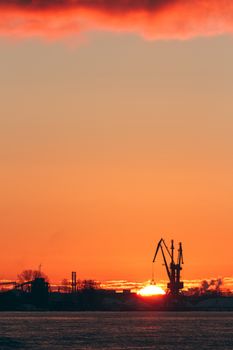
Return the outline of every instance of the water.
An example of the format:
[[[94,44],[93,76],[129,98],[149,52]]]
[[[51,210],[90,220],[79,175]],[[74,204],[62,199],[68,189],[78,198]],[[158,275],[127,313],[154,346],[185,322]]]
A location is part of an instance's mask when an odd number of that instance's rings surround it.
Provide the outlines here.
[[[8,312],[4,313],[0,313],[0,350],[17,349],[44,349],[48,350],[53,349],[57,350],[72,349],[109,349],[116,350],[123,349],[184,350],[205,350],[209,349],[214,350],[233,350],[233,313],[192,312],[188,313],[182,312],[178,313],[162,312],[94,312],[83,313],[77,312],[50,312],[46,313],[18,312]]]

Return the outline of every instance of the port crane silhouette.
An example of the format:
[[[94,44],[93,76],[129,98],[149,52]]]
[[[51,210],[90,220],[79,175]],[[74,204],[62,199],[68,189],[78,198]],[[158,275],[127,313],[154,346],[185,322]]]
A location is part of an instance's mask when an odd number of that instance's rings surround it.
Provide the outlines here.
[[[175,262],[174,253],[174,240],[171,240],[171,248],[169,249],[165,242],[163,238],[161,238],[157,246],[152,263],[154,264],[158,255],[159,251],[161,251],[166,271],[169,281],[168,285],[167,283],[168,293],[172,296],[178,296],[183,288],[184,287],[184,283],[180,281],[181,276],[182,264],[184,264],[183,257],[183,253],[182,244],[180,241],[178,251],[177,262]],[[168,260],[169,258],[170,260],[170,264],[169,264]]]

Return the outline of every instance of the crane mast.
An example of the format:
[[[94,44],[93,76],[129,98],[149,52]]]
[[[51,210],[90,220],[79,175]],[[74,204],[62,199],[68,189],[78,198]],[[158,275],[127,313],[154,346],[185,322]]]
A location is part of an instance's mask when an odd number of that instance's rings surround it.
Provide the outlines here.
[[[181,276],[182,264],[184,263],[183,258],[183,253],[182,244],[180,241],[178,251],[177,260],[175,263],[174,250],[175,250],[174,245],[174,240],[171,241],[171,246],[170,251],[166,244],[163,238],[158,242],[158,244],[154,255],[153,262],[154,264],[155,262],[159,251],[161,251],[166,271],[169,281],[167,285],[168,290],[170,295],[175,296],[179,295],[184,286],[183,282],[181,282]],[[170,259],[170,263],[169,265],[169,261]]]

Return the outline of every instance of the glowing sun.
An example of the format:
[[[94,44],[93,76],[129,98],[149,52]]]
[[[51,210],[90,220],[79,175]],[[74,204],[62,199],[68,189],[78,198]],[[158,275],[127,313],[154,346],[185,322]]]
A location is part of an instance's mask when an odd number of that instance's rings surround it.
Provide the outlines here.
[[[137,292],[138,295],[145,296],[152,296],[161,295],[165,295],[165,291],[160,287],[153,284],[151,284],[141,289]]]

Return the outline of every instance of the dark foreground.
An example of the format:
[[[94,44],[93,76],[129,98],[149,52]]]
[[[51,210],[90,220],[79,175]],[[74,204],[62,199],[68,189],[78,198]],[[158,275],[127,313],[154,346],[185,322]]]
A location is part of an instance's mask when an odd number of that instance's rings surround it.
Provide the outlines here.
[[[42,312],[2,312],[0,315],[0,350],[17,349],[43,349],[50,350],[54,349],[58,350],[69,349],[109,349],[113,350],[124,349],[130,349],[134,350],[141,349],[172,350],[176,349],[185,350],[233,350],[233,312],[191,312],[172,312],[133,312],[129,313],[125,312]]]
[[[65,312],[70,311],[233,311],[233,296],[224,296],[214,293],[197,296],[190,296],[180,295],[175,297],[170,295],[150,297],[142,297],[130,292],[122,293],[117,293],[114,291],[105,290],[101,289],[97,290],[92,289],[88,290],[78,291],[75,293],[52,293],[42,288],[29,291],[18,290],[14,289],[7,292],[0,293],[0,311],[61,311]]]

